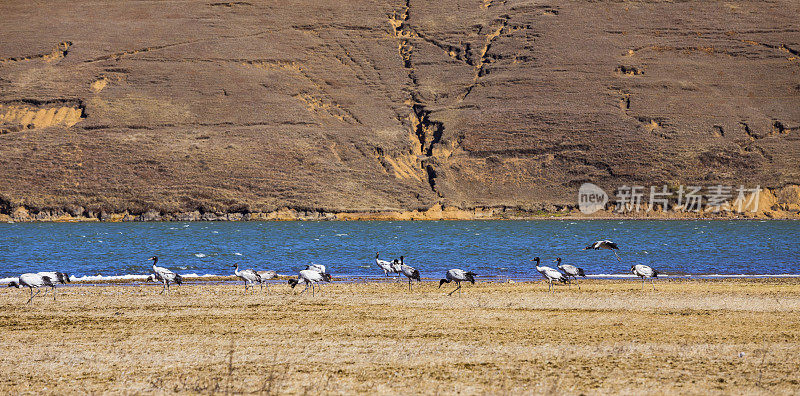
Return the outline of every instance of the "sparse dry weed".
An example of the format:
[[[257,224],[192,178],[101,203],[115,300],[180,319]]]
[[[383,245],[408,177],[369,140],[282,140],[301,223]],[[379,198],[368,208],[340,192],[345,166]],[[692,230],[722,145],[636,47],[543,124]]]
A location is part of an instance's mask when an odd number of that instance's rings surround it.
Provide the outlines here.
[[[655,292],[634,282],[598,280],[582,282],[581,289],[561,287],[549,294],[542,283],[482,283],[465,286],[463,297],[449,297],[432,282],[419,283],[410,294],[403,282],[339,283],[324,285],[318,296],[300,295],[283,285],[244,293],[241,286],[206,284],[177,286],[169,296],[158,294],[159,286],[88,286],[60,288],[58,302],[40,298],[25,306],[25,294],[15,289],[0,290],[0,327],[3,339],[0,360],[0,393],[68,393],[325,394],[379,393],[398,394],[473,394],[730,393],[766,394],[798,392],[800,381],[796,374],[800,359],[800,279],[750,279],[746,280],[700,280],[657,282]]]

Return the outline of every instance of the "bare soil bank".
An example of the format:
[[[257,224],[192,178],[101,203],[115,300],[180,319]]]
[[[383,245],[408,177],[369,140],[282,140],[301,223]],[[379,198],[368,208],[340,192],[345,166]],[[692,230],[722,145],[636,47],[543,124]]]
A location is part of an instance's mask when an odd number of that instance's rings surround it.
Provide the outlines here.
[[[758,185],[775,190],[800,183],[800,31],[796,22],[800,7],[796,0],[664,1],[375,0],[190,2],[44,1],[0,1],[0,105],[0,213],[21,220],[20,207],[35,219],[88,218],[164,217],[203,218],[440,218],[430,208],[457,208],[444,218],[477,218],[495,210],[556,213],[575,204],[579,185],[590,181],[609,191],[623,185]],[[796,215],[800,208],[787,206],[784,210]]]

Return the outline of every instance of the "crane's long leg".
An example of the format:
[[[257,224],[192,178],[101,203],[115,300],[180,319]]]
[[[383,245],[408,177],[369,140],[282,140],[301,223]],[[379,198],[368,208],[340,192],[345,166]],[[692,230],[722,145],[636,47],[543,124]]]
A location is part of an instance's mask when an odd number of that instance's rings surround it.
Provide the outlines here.
[[[408,278],[409,286],[409,290],[412,291],[413,291],[412,282],[411,278]]]
[[[311,284],[307,283],[306,282],[306,286],[302,292],[298,294],[303,294],[306,290],[307,292],[307,290]]]
[[[651,284],[653,288],[654,292],[656,290],[654,284],[654,280],[655,279],[651,278]]]
[[[621,260],[616,251],[617,250],[611,250],[613,251],[615,255],[619,262],[620,261],[621,263]]]
[[[161,294],[163,294],[166,290],[166,283],[163,283],[162,281],[162,292],[158,293]]]
[[[39,294],[40,290],[36,290],[38,291],[34,294],[33,292],[33,288],[30,288],[31,293],[31,297],[29,299],[26,303],[26,304],[31,302],[35,296],[37,296]]]
[[[454,292],[459,290],[461,287],[460,283],[457,283],[457,288],[452,291],[447,295],[450,296],[454,293]]]

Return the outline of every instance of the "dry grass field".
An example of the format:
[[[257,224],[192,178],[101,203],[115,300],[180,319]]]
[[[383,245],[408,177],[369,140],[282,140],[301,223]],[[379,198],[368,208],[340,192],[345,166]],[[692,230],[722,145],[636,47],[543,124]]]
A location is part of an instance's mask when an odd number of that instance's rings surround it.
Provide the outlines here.
[[[170,296],[158,295],[159,286],[136,287],[113,285],[59,288],[58,302],[46,297],[26,306],[27,291],[5,288],[0,293],[0,393],[137,393],[342,394],[365,393],[394,394],[675,394],[784,394],[800,392],[800,279],[757,279],[745,280],[657,281],[657,291],[643,290],[638,282],[601,280],[583,282],[581,290],[562,288],[549,295],[543,283],[481,283],[464,287],[463,296],[448,297],[432,282],[424,282],[411,293],[400,283],[335,283],[324,286],[322,295],[297,295],[284,284],[271,286],[269,293],[256,290],[245,295],[241,285],[195,284],[175,288]]]

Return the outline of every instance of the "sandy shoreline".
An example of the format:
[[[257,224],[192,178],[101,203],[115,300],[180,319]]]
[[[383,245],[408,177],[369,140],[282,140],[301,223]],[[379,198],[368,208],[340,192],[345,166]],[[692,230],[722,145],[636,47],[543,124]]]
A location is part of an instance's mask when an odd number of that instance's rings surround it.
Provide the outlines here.
[[[162,284],[146,281],[147,275],[125,275],[123,276],[90,276],[86,279],[73,277],[71,283],[59,284],[58,288],[73,287],[104,286],[116,285],[121,286],[146,287]],[[655,282],[674,282],[700,280],[708,281],[717,280],[756,279],[780,279],[793,278],[800,279],[800,274],[703,274],[699,275],[683,274],[665,274],[661,273]],[[346,276],[332,276],[333,283],[390,283],[407,282],[407,278],[394,276],[390,277],[379,275],[346,275]],[[242,281],[235,276],[209,275],[195,276],[183,275],[183,281],[185,285],[223,284],[242,285]],[[544,280],[537,274],[529,276],[476,276],[477,282],[494,283],[508,283],[539,282]],[[607,281],[639,282],[640,278],[629,273],[624,274],[590,274],[578,281],[590,280]],[[297,278],[297,274],[278,274],[276,278],[265,282],[265,285],[285,285],[287,280]],[[0,286],[4,286],[18,278],[12,277],[0,278]],[[422,277],[422,282],[437,282],[441,277]]]
[[[59,288],[57,301],[40,298],[25,306],[27,291],[8,288],[0,289],[0,328],[3,334],[0,385],[1,393],[222,393],[415,393],[554,393],[719,393],[775,394],[796,392],[800,384],[795,373],[800,360],[800,278],[657,281],[655,292],[629,280],[585,280],[578,289],[559,288],[556,293],[547,293],[543,282],[496,283],[484,282],[465,286],[462,297],[446,297],[452,287],[437,288],[434,282],[422,282],[410,294],[402,282],[343,282],[326,285],[318,296],[298,295],[284,284],[245,294],[241,285],[202,283],[174,288],[171,296],[159,295],[160,286],[138,287],[116,286]]]

